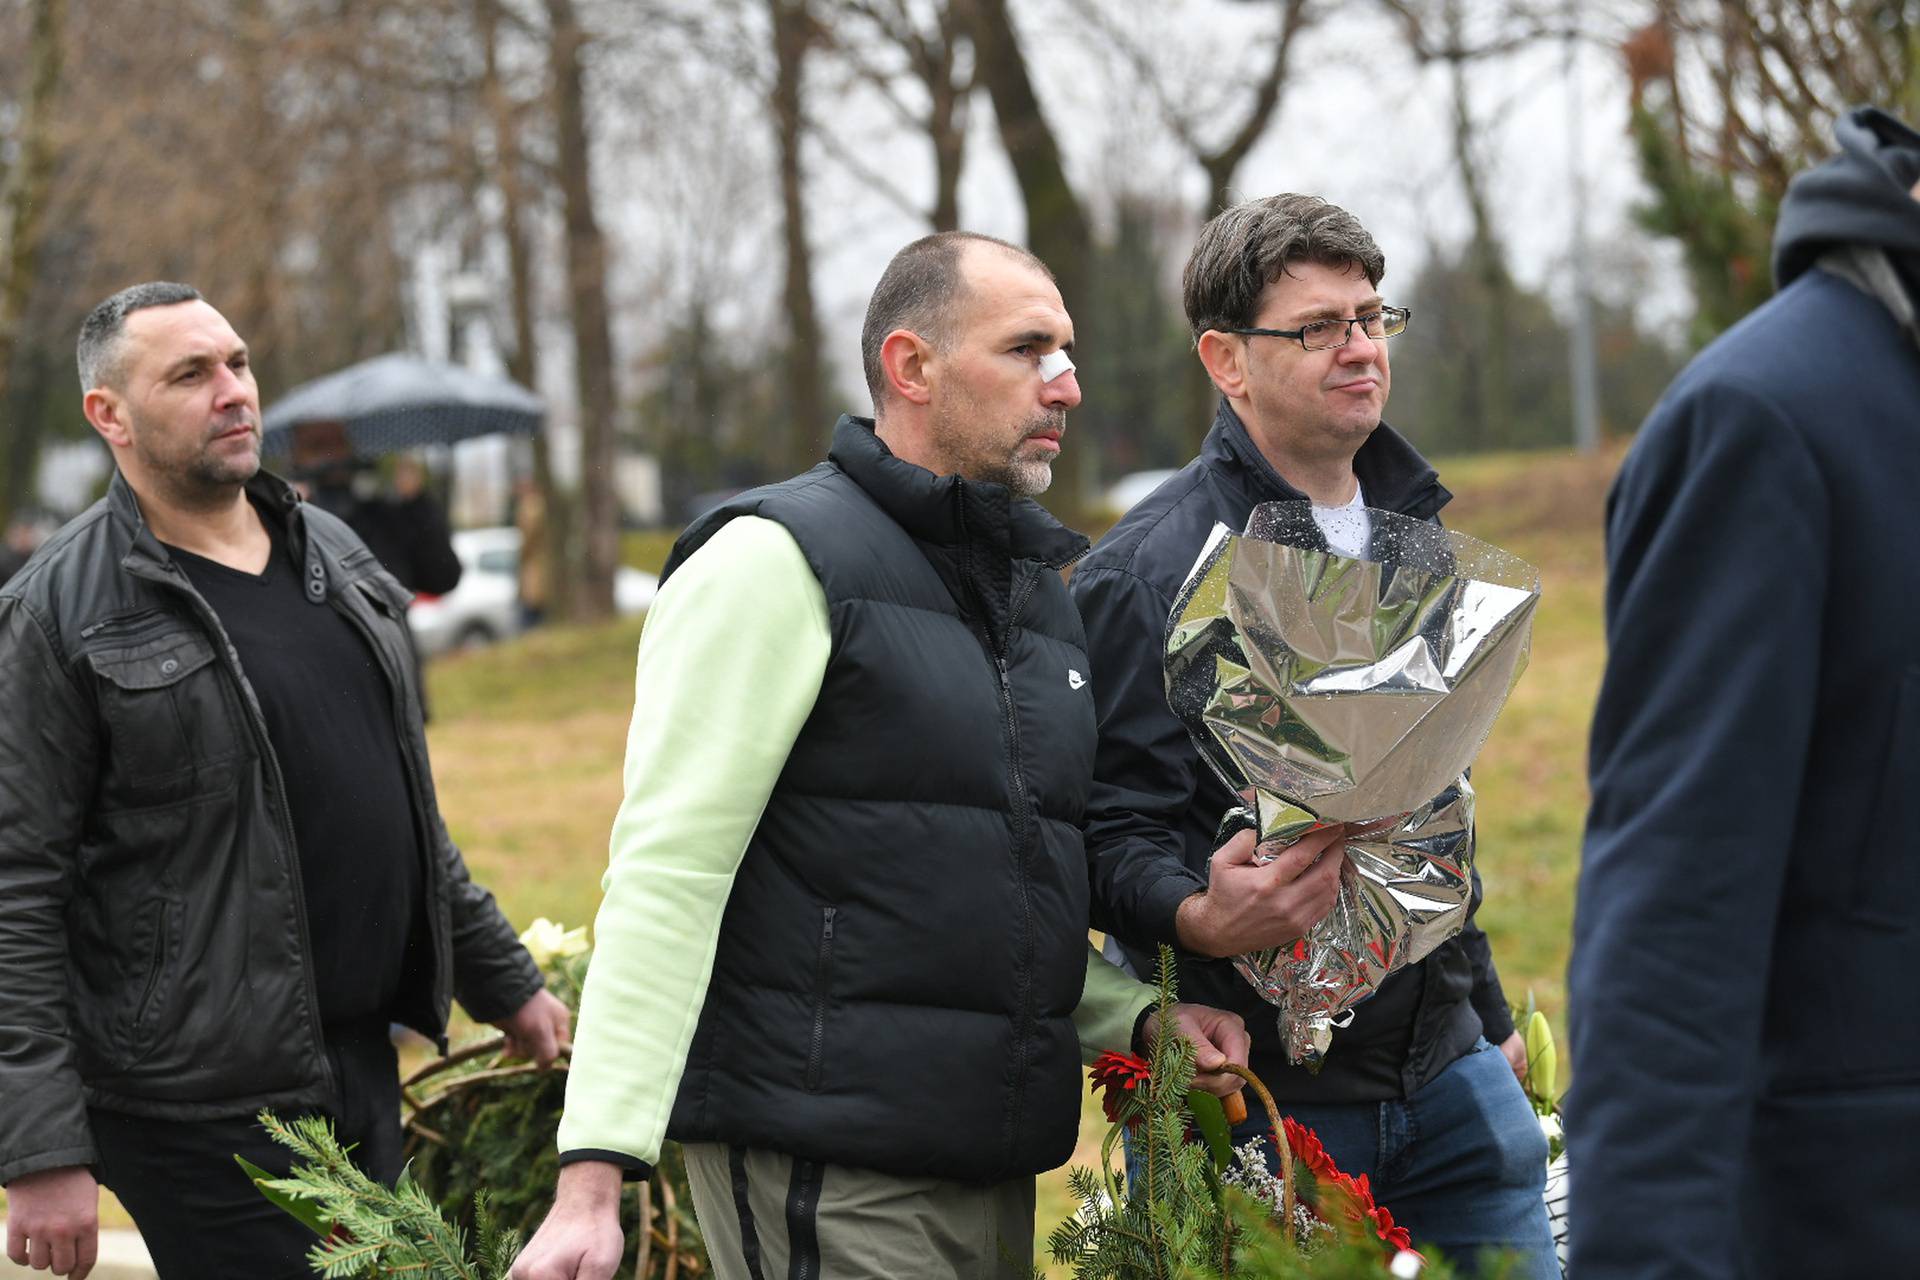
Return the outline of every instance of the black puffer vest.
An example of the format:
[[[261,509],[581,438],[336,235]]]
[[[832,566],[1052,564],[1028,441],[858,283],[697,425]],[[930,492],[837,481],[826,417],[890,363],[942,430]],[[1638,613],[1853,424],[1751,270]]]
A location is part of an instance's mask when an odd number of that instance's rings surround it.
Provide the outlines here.
[[[733,517],[757,514],[789,529],[825,590],[833,642],[823,684],[742,862],[724,916],[713,975],[671,1120],[670,1136],[682,1141],[718,1141],[901,1175],[989,1183],[1053,1168],[1070,1156],[1077,1132],[1080,1057],[1071,1015],[1082,993],[1088,916],[1086,870],[1079,825],[1091,775],[1095,725],[1081,623],[1058,574],[1088,543],[1004,488],[935,475],[893,457],[865,419],[841,418],[827,462],[796,478],[742,495],[691,525],[673,550],[666,575]]]

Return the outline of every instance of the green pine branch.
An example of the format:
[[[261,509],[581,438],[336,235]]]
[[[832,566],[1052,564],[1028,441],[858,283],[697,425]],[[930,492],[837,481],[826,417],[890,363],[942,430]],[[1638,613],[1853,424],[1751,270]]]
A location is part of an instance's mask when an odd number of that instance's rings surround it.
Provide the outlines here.
[[[272,1138],[293,1152],[296,1160],[288,1177],[266,1181],[262,1188],[312,1204],[333,1227],[332,1234],[317,1242],[309,1254],[310,1264],[326,1280],[358,1280],[363,1277],[418,1277],[422,1280],[505,1280],[519,1246],[518,1233],[500,1228],[485,1200],[476,1208],[480,1224],[478,1257],[470,1256],[465,1231],[445,1219],[426,1191],[406,1172],[394,1188],[384,1186],[355,1166],[324,1117],[302,1117],[287,1122],[264,1110],[258,1118]]]

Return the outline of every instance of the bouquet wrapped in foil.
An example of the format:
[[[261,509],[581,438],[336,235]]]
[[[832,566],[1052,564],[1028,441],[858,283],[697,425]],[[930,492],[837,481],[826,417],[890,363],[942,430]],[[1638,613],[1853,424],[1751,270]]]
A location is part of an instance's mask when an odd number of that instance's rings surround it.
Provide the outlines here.
[[[1529,564],[1478,540],[1393,513],[1369,509],[1366,555],[1350,557],[1329,552],[1309,502],[1257,506],[1242,533],[1217,526],[1172,606],[1165,649],[1168,698],[1211,768],[1236,792],[1252,794],[1252,804],[1229,818],[1255,828],[1264,853],[1323,825],[1350,823],[1340,890],[1334,909],[1299,942],[1234,958],[1237,969],[1280,1011],[1280,1028],[1291,1061],[1318,1069],[1337,1026],[1394,971],[1425,956],[1464,924],[1471,891],[1474,796],[1465,776],[1526,663],[1540,577]]]

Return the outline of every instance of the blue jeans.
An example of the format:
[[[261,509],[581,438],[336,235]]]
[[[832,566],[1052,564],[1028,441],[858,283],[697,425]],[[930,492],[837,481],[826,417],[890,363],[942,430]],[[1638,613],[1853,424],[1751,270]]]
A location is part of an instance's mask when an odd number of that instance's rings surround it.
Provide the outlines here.
[[[1367,1175],[1376,1199],[1409,1231],[1416,1249],[1437,1248],[1469,1277],[1483,1250],[1507,1250],[1518,1258],[1510,1280],[1561,1280],[1543,1197],[1548,1149],[1544,1135],[1504,1055],[1483,1039],[1411,1098],[1387,1102],[1282,1106],[1282,1112],[1313,1129],[1341,1171]],[[1248,1089],[1249,1118],[1232,1133],[1236,1147],[1259,1138],[1272,1166],[1276,1159],[1263,1109]],[[1128,1145],[1128,1177],[1134,1174],[1133,1153]]]

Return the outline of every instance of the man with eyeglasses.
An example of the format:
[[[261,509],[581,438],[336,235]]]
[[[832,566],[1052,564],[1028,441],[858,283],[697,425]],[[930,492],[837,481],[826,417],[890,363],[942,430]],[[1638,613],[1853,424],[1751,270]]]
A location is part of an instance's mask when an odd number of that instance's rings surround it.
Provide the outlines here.
[[[1225,958],[1299,939],[1333,905],[1340,877],[1343,828],[1315,832],[1260,863],[1251,831],[1218,844],[1216,828],[1236,799],[1208,769],[1166,700],[1161,647],[1172,600],[1216,523],[1239,529],[1260,502],[1310,499],[1330,550],[1360,554],[1371,536],[1369,508],[1432,520],[1450,497],[1420,453],[1381,421],[1390,386],[1388,342],[1410,318],[1380,294],[1385,255],[1353,215],[1316,197],[1288,193],[1236,205],[1204,227],[1184,272],[1184,300],[1199,356],[1223,399],[1199,455],[1122,519],[1075,572],[1070,586],[1086,627],[1100,733],[1086,826],[1095,926],[1144,974],[1159,943],[1176,948],[1183,997],[1241,1013],[1252,1036],[1251,1064],[1287,1112],[1314,1128],[1343,1171],[1368,1175],[1378,1198],[1418,1240],[1468,1264],[1488,1248],[1517,1251],[1523,1278],[1559,1275],[1542,1198],[1547,1146],[1518,1082],[1526,1056],[1472,908],[1461,934],[1388,979],[1337,1035],[1319,1074],[1287,1064],[1274,1012]],[[1264,1118],[1253,1118],[1233,1138],[1271,1145]]]

